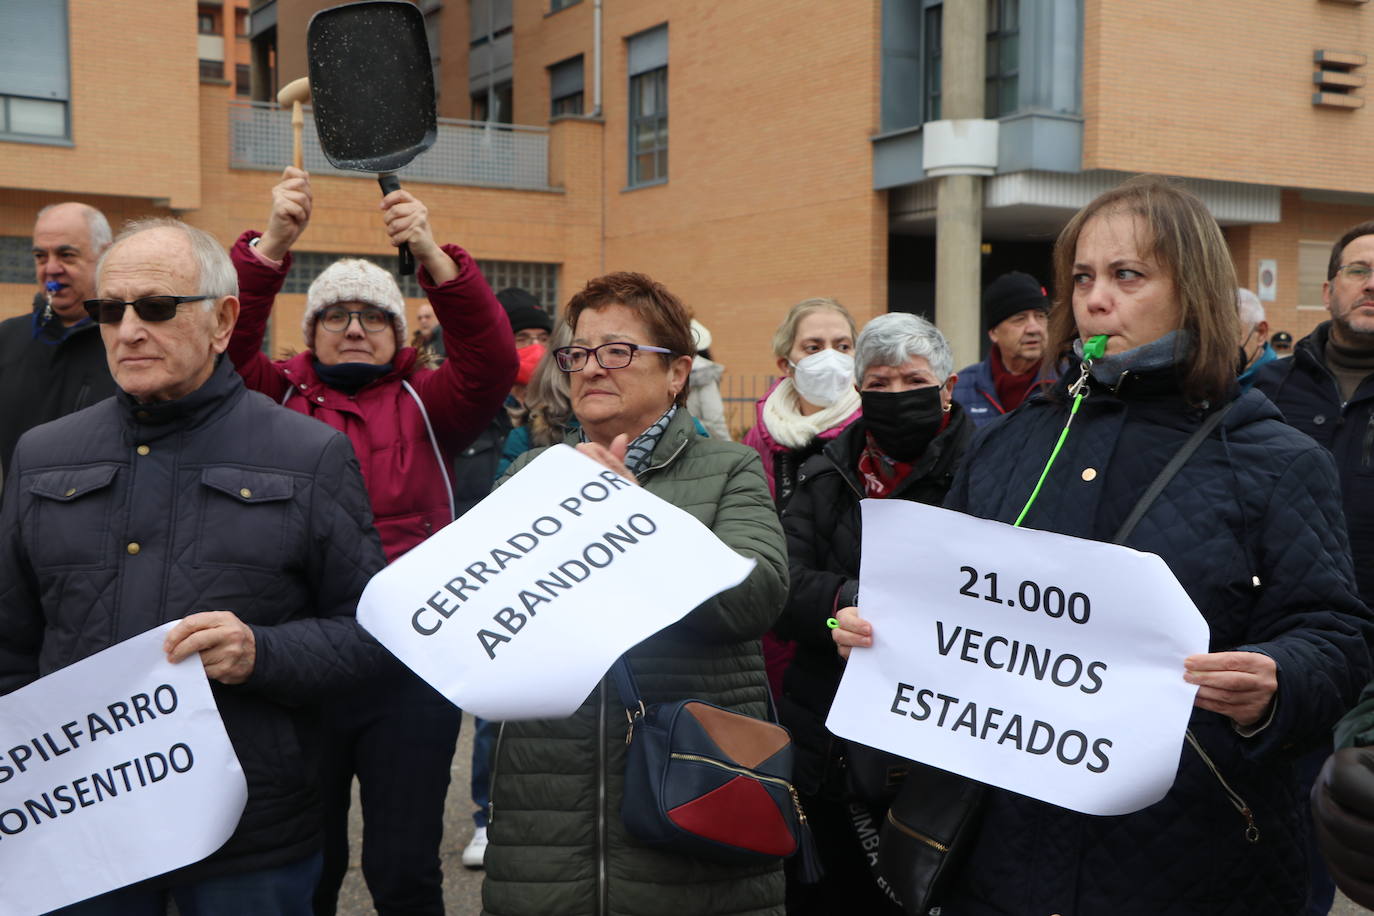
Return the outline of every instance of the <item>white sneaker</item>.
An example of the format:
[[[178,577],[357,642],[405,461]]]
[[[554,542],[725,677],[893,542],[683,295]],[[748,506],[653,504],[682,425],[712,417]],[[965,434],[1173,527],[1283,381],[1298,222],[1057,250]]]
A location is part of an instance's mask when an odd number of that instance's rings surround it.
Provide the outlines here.
[[[488,844],[486,827],[476,827],[473,836],[461,854],[461,861],[464,866],[473,869],[479,869],[483,867],[485,852]]]

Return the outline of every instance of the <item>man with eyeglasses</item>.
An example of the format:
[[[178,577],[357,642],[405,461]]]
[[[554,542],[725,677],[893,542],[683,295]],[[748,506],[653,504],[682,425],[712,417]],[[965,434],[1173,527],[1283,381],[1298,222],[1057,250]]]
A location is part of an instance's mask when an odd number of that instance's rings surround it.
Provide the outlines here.
[[[223,721],[248,782],[248,804],[226,845],[198,864],[64,909],[74,916],[162,916],[170,894],[181,912],[220,916],[249,912],[307,916],[320,866],[320,789],[311,765],[318,757],[318,705],[323,698],[397,664],[354,620],[356,603],[370,576],[385,564],[356,459],[346,436],[250,393],[223,357],[239,308],[233,265],[211,235],[174,220],[153,220],[127,228],[102,258],[85,311],[97,323],[118,394],[25,434],[16,447],[0,516],[0,695],[163,623],[177,621],[162,646],[169,661],[203,665]]]
[[[81,305],[94,295],[94,274],[97,260],[111,242],[109,223],[101,212],[83,203],[65,202],[44,207],[37,216],[32,239],[32,252],[39,292],[35,294],[31,313],[0,322],[0,480],[19,436],[29,429],[88,406],[113,394],[116,389],[107,367],[100,336]]]
[[[1255,387],[1270,397],[1290,423],[1332,451],[1340,470],[1344,510],[1357,583],[1364,602],[1374,608],[1374,220],[1350,228],[1333,246],[1321,295],[1331,317],[1295,345],[1293,358],[1269,362],[1256,376]],[[1323,844],[1335,876],[1344,887],[1351,876],[1374,882],[1374,848],[1348,851],[1333,858],[1331,846]],[[1364,798],[1347,795],[1342,798],[1354,820],[1363,820],[1366,828],[1374,832],[1374,793]],[[1360,783],[1365,764],[1346,755],[1334,778],[1349,787],[1352,773]],[[1331,780],[1326,773],[1319,779],[1314,798],[1330,797]],[[1363,857],[1366,870],[1361,874],[1352,874],[1350,856]],[[1323,825],[1323,804],[1318,803],[1318,835],[1330,836],[1330,828]],[[1374,709],[1370,709],[1364,730],[1374,725]],[[1311,784],[1312,772],[1305,773],[1304,785]],[[1344,858],[1345,871],[1337,864]]]

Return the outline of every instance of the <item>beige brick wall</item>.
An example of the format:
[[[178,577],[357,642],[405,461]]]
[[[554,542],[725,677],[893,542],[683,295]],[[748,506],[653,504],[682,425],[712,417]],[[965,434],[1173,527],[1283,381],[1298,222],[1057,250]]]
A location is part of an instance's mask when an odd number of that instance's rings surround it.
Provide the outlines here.
[[[1374,87],[1357,90],[1367,105],[1354,111],[1320,109],[1311,104],[1314,49],[1374,52],[1374,8],[1315,0],[1150,0],[1086,0],[1084,40],[1084,167],[1188,176],[1269,185],[1374,193]],[[1374,75],[1374,60],[1359,73]]]
[[[167,200],[174,207],[199,207],[197,164],[199,153],[195,0],[68,0],[72,146],[17,143],[0,144],[1,182],[8,187],[60,192],[66,197],[95,194]],[[13,203],[6,191],[4,205]]]

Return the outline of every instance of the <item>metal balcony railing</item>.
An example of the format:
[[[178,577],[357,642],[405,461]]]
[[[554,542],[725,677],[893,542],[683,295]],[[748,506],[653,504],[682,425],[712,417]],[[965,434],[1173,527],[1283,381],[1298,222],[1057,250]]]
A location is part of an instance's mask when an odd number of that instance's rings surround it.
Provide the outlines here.
[[[498,124],[439,118],[437,142],[398,173],[403,182],[408,181],[532,190],[548,190],[548,128]],[[291,112],[272,103],[232,100],[229,104],[230,167],[278,171],[292,162]],[[307,107],[303,135],[303,164],[310,173],[362,177],[366,173],[338,170],[329,165],[320,148],[312,114]]]

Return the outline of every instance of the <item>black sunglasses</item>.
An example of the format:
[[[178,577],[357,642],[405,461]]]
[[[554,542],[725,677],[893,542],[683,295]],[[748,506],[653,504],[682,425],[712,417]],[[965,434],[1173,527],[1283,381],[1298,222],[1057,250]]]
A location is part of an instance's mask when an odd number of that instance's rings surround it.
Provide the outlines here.
[[[132,306],[140,319],[144,321],[155,322],[167,321],[175,316],[179,304],[215,298],[207,295],[183,296],[172,296],[149,296],[130,301],[111,299],[96,299],[86,300],[82,303],[92,320],[101,324],[117,324],[121,322],[127,306]]]

